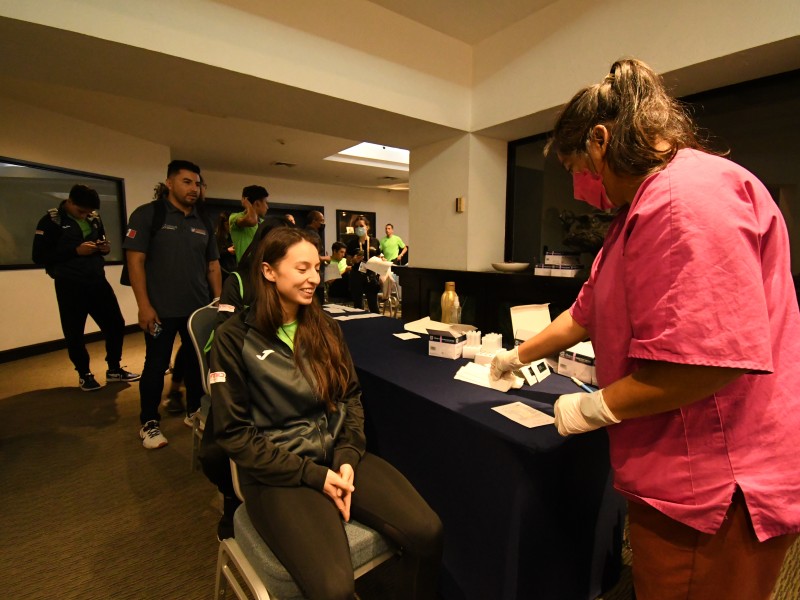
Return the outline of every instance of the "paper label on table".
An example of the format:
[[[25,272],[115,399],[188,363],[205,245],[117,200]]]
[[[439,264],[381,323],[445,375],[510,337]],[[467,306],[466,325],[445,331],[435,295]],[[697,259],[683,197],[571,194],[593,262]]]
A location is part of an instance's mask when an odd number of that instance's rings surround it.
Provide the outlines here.
[[[421,337],[420,336],[410,332],[407,332],[403,333],[397,333],[393,334],[394,336],[399,338],[403,340],[419,339]]]
[[[546,425],[550,425],[554,423],[554,418],[521,402],[515,402],[510,404],[494,407],[492,409],[511,420],[524,426],[530,428]]]

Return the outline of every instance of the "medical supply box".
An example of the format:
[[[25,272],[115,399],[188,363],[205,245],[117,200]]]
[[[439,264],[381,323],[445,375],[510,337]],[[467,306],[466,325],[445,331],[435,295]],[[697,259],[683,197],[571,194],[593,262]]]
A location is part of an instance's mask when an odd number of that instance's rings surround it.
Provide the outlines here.
[[[461,357],[463,349],[466,343],[466,336],[465,332],[450,330],[438,330],[428,329],[429,338],[428,355],[452,359],[456,359]]]
[[[572,252],[566,252],[552,251],[545,253],[544,265],[548,266],[552,265],[557,266],[580,266],[580,253]]]
[[[595,365],[595,356],[591,342],[581,342],[560,353],[558,364],[558,373],[568,377],[575,377],[585,383],[597,386],[596,370]]]

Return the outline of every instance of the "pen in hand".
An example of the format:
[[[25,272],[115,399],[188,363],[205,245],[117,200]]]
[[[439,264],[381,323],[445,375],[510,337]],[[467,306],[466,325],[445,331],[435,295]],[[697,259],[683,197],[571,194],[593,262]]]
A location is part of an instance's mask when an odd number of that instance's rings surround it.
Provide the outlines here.
[[[595,390],[590,387],[575,377],[571,375],[570,379],[578,386],[585,391],[589,393],[593,393]]]

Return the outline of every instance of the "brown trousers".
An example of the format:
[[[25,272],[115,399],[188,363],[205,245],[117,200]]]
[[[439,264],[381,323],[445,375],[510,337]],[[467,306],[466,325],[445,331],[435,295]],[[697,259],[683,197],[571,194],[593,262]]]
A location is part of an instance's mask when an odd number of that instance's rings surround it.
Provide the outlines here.
[[[785,556],[798,534],[775,537],[764,542],[758,541],[741,491],[737,490],[721,528],[713,535],[703,533],[677,522],[645,504],[629,502],[629,517],[630,539],[633,556],[633,578],[637,600],[769,600],[781,569]]]

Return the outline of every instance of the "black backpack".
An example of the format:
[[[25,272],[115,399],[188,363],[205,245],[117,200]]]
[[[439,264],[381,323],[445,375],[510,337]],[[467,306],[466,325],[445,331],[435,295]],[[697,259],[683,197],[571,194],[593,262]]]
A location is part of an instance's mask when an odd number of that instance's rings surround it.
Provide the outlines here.
[[[160,199],[150,201],[154,208],[153,213],[153,219],[150,226],[150,235],[149,239],[151,244],[154,236],[160,231],[164,224],[166,219],[166,205],[164,200]],[[123,264],[120,279],[120,285],[130,286],[131,284],[129,276],[126,250],[123,249]],[[197,207],[197,211],[207,230],[210,236],[214,233],[210,221],[202,207]]]

